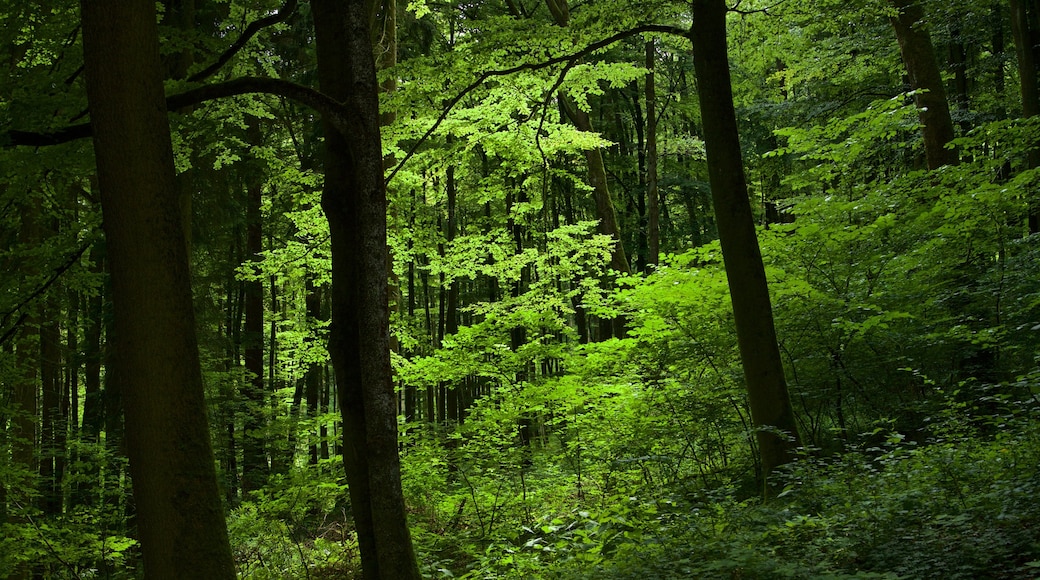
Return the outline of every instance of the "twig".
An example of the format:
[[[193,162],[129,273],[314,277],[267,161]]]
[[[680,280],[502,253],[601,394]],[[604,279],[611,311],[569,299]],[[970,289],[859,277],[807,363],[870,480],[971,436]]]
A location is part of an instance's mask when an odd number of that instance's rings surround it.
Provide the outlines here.
[[[188,77],[187,81],[197,82],[212,76],[238,53],[252,37],[262,29],[287,20],[295,11],[297,6],[297,0],[286,0],[285,4],[274,14],[260,19],[249,24],[236,41],[218,57],[214,63],[202,70]]]

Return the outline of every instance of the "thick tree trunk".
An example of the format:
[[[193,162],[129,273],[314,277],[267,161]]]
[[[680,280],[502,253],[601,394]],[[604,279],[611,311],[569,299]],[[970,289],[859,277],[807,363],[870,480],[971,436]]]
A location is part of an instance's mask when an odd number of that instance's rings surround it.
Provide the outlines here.
[[[767,284],[746,185],[733,102],[726,41],[726,6],[724,0],[693,0],[693,26],[691,34],[711,189],[736,326],[737,337],[761,459],[766,497],[772,494],[768,477],[775,468],[790,461],[799,442],[797,427],[789,397],[775,332]]]
[[[326,142],[325,177],[322,205],[330,226],[332,253],[332,319],[329,348],[335,369],[344,426],[343,456],[366,580],[407,580],[420,578],[409,534],[401,486],[397,439],[397,409],[389,358],[390,353],[385,192],[379,126],[378,93],[368,16],[364,0],[315,0],[311,3],[315,21],[319,82],[324,93],[346,102],[355,112],[356,132],[348,138],[326,122],[324,129]]]
[[[945,146],[954,139],[954,128],[942,76],[929,33],[925,27],[923,10],[919,0],[888,0],[899,13],[890,19],[895,32],[912,89],[916,91],[915,100],[919,113],[928,169],[935,169],[943,165],[955,165],[958,161],[957,152]]]
[[[162,82],[154,2],[146,0],[107,1],[85,0],[81,1],[84,62],[110,267],[114,313],[111,347],[118,353],[113,370],[123,385],[127,439],[137,516],[138,536],[142,546],[145,573],[149,579],[232,578],[236,577],[217,483],[208,428],[195,329],[188,264],[174,182],[174,166]]]
[[[195,16],[195,0],[164,0],[163,24],[178,30],[179,34],[187,35],[192,34],[196,27]],[[190,172],[176,174],[175,182],[182,221],[182,228],[189,260],[192,252],[193,185]],[[183,49],[167,56],[163,62],[165,79],[183,80],[194,62],[194,53],[190,44],[184,42]],[[178,111],[186,114],[190,107]]]

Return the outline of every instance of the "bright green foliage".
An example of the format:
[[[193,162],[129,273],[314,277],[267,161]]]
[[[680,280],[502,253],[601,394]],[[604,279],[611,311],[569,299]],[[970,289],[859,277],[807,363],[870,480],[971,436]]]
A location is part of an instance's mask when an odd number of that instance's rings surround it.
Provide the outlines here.
[[[398,2],[398,65],[379,73],[398,87],[381,95],[389,182],[389,248],[404,490],[423,573],[430,578],[1033,578],[1040,567],[1037,404],[1040,339],[1040,249],[1025,220],[1040,178],[1028,165],[1028,147],[1040,141],[1040,123],[1023,118],[1005,2],[923,1],[929,28],[955,97],[959,165],[923,172],[920,126],[890,23],[891,3],[878,0],[795,2],[743,0],[730,20],[730,57],[744,155],[787,378],[806,449],[777,482],[782,497],[762,506],[756,454],[711,201],[688,37],[654,34],[661,257],[659,266],[620,280],[607,273],[613,240],[599,234],[584,152],[601,151],[626,251],[640,271],[648,232],[645,34],[633,35],[569,61],[541,66],[639,24],[690,27],[688,2],[571,1],[568,27],[557,26],[542,0],[494,3]],[[286,99],[249,94],[170,113],[178,171],[192,202],[192,272],[213,439],[240,576],[258,579],[356,577],[361,565],[341,470],[339,415],[326,347],[330,293],[328,227],[320,206],[322,165],[319,116]],[[0,150],[0,265],[0,330],[12,337],[0,347],[0,497],[0,571],[33,565],[46,577],[140,577],[127,476],[118,446],[118,421],[103,423],[97,440],[85,433],[86,353],[105,344],[108,302],[88,141]],[[84,120],[74,2],[46,2],[0,9],[4,81],[0,90],[0,126],[44,132]],[[43,514],[40,467],[11,460],[31,439],[36,463],[43,457],[39,408],[31,437],[17,433],[14,385],[41,386],[40,331],[51,318],[61,321],[63,385],[78,378],[80,423],[67,420],[65,502],[58,514]],[[315,85],[311,15],[305,1],[292,18],[259,33],[207,83],[253,75]],[[280,1],[196,2],[198,26],[188,31],[164,24],[163,55],[195,51],[189,75],[213,61],[248,24],[279,9]],[[241,295],[247,282],[260,282],[264,299],[264,397],[246,402]],[[241,445],[261,440],[272,474],[261,490],[240,494]],[[261,185],[262,253],[246,256],[246,188]],[[556,100],[561,91],[589,113],[597,133],[577,131]],[[953,53],[959,42],[965,52],[966,95],[958,95]],[[602,340],[612,319],[624,321],[625,337]],[[483,74],[523,65],[526,69],[469,86]],[[170,94],[197,86],[185,80],[168,81]],[[244,432],[246,413],[261,417],[260,427]],[[458,397],[457,417],[437,407]]]

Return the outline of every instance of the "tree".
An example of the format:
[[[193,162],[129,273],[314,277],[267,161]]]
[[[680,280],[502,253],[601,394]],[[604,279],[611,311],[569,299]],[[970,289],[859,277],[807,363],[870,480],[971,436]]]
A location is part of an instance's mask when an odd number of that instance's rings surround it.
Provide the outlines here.
[[[914,96],[922,126],[927,167],[932,170],[945,165],[952,165],[958,163],[958,156],[955,150],[946,147],[954,138],[954,127],[941,73],[926,23],[924,11],[919,0],[889,0],[896,13],[890,19],[897,38],[911,87],[915,92]]]
[[[332,249],[332,314],[329,348],[335,371],[344,428],[343,458],[366,579],[418,579],[419,574],[410,538],[401,487],[397,437],[397,410],[390,365],[389,312],[386,229],[386,205],[378,105],[379,86],[376,78],[369,25],[371,15],[364,1],[315,0],[312,4],[315,26],[319,82],[323,91],[335,99],[345,101],[354,112],[354,134],[347,136],[338,128],[325,121],[325,177],[322,205],[329,223]]]
[[[1028,118],[1040,115],[1040,87],[1038,75],[1038,68],[1040,61],[1037,57],[1037,51],[1040,44],[1040,7],[1035,0],[1009,0],[1012,33],[1015,43],[1020,84],[1021,105],[1023,117]],[[1040,232],[1040,204],[1035,197],[1030,202],[1028,214],[1029,232],[1034,233]],[[1040,167],[1040,143],[1033,143],[1027,154],[1027,168]]]
[[[694,46],[694,62],[712,195],[736,326],[737,338],[760,455],[766,496],[772,493],[768,478],[776,468],[791,461],[799,442],[798,432],[788,392],[775,331],[767,283],[746,185],[731,86],[726,37],[726,6],[724,0],[694,0],[691,36]]]
[[[131,465],[139,535],[148,578],[235,578],[235,573],[216,478],[206,416],[186,252],[174,181],[174,165],[162,83],[155,4],[147,0],[112,3],[99,0],[84,0],[81,4],[85,70],[111,277],[114,312],[112,347],[119,353],[108,372],[123,384],[127,446]]]

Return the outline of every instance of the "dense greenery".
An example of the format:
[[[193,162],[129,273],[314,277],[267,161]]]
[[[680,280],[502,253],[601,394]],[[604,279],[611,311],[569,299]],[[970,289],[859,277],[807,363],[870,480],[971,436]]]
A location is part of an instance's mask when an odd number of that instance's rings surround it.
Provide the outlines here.
[[[729,18],[730,62],[744,160],[783,361],[802,445],[797,458],[772,475],[778,496],[762,501],[762,472],[712,204],[685,2],[605,0],[575,3],[561,25],[558,0],[455,3],[374,2],[387,185],[392,333],[403,491],[419,566],[427,578],[1028,578],[1040,575],[1040,225],[1040,123],[1027,99],[1036,61],[1015,50],[1021,33],[1013,10],[1037,17],[1036,2],[919,1],[948,88],[958,162],[927,170],[921,122],[890,19],[906,1],[737,2]],[[328,350],[331,293],[329,228],[320,203],[324,174],[320,114],[285,96],[261,92],[171,107],[170,120],[185,222],[210,429],[238,574],[254,579],[360,577],[362,567],[342,461],[343,431]],[[11,578],[135,578],[143,575],[123,429],[119,378],[109,373],[112,307],[91,142],[53,137],[86,117],[77,5],[63,0],[0,9],[4,82],[0,84],[0,265],[0,569]],[[314,25],[308,2],[159,2],[167,95],[230,79],[269,77],[317,87]],[[619,231],[605,233],[588,152],[601,152]],[[221,67],[196,78],[256,21],[274,16]],[[615,239],[629,257],[630,273],[616,269]],[[259,321],[246,305],[251,294],[263,302]]]

